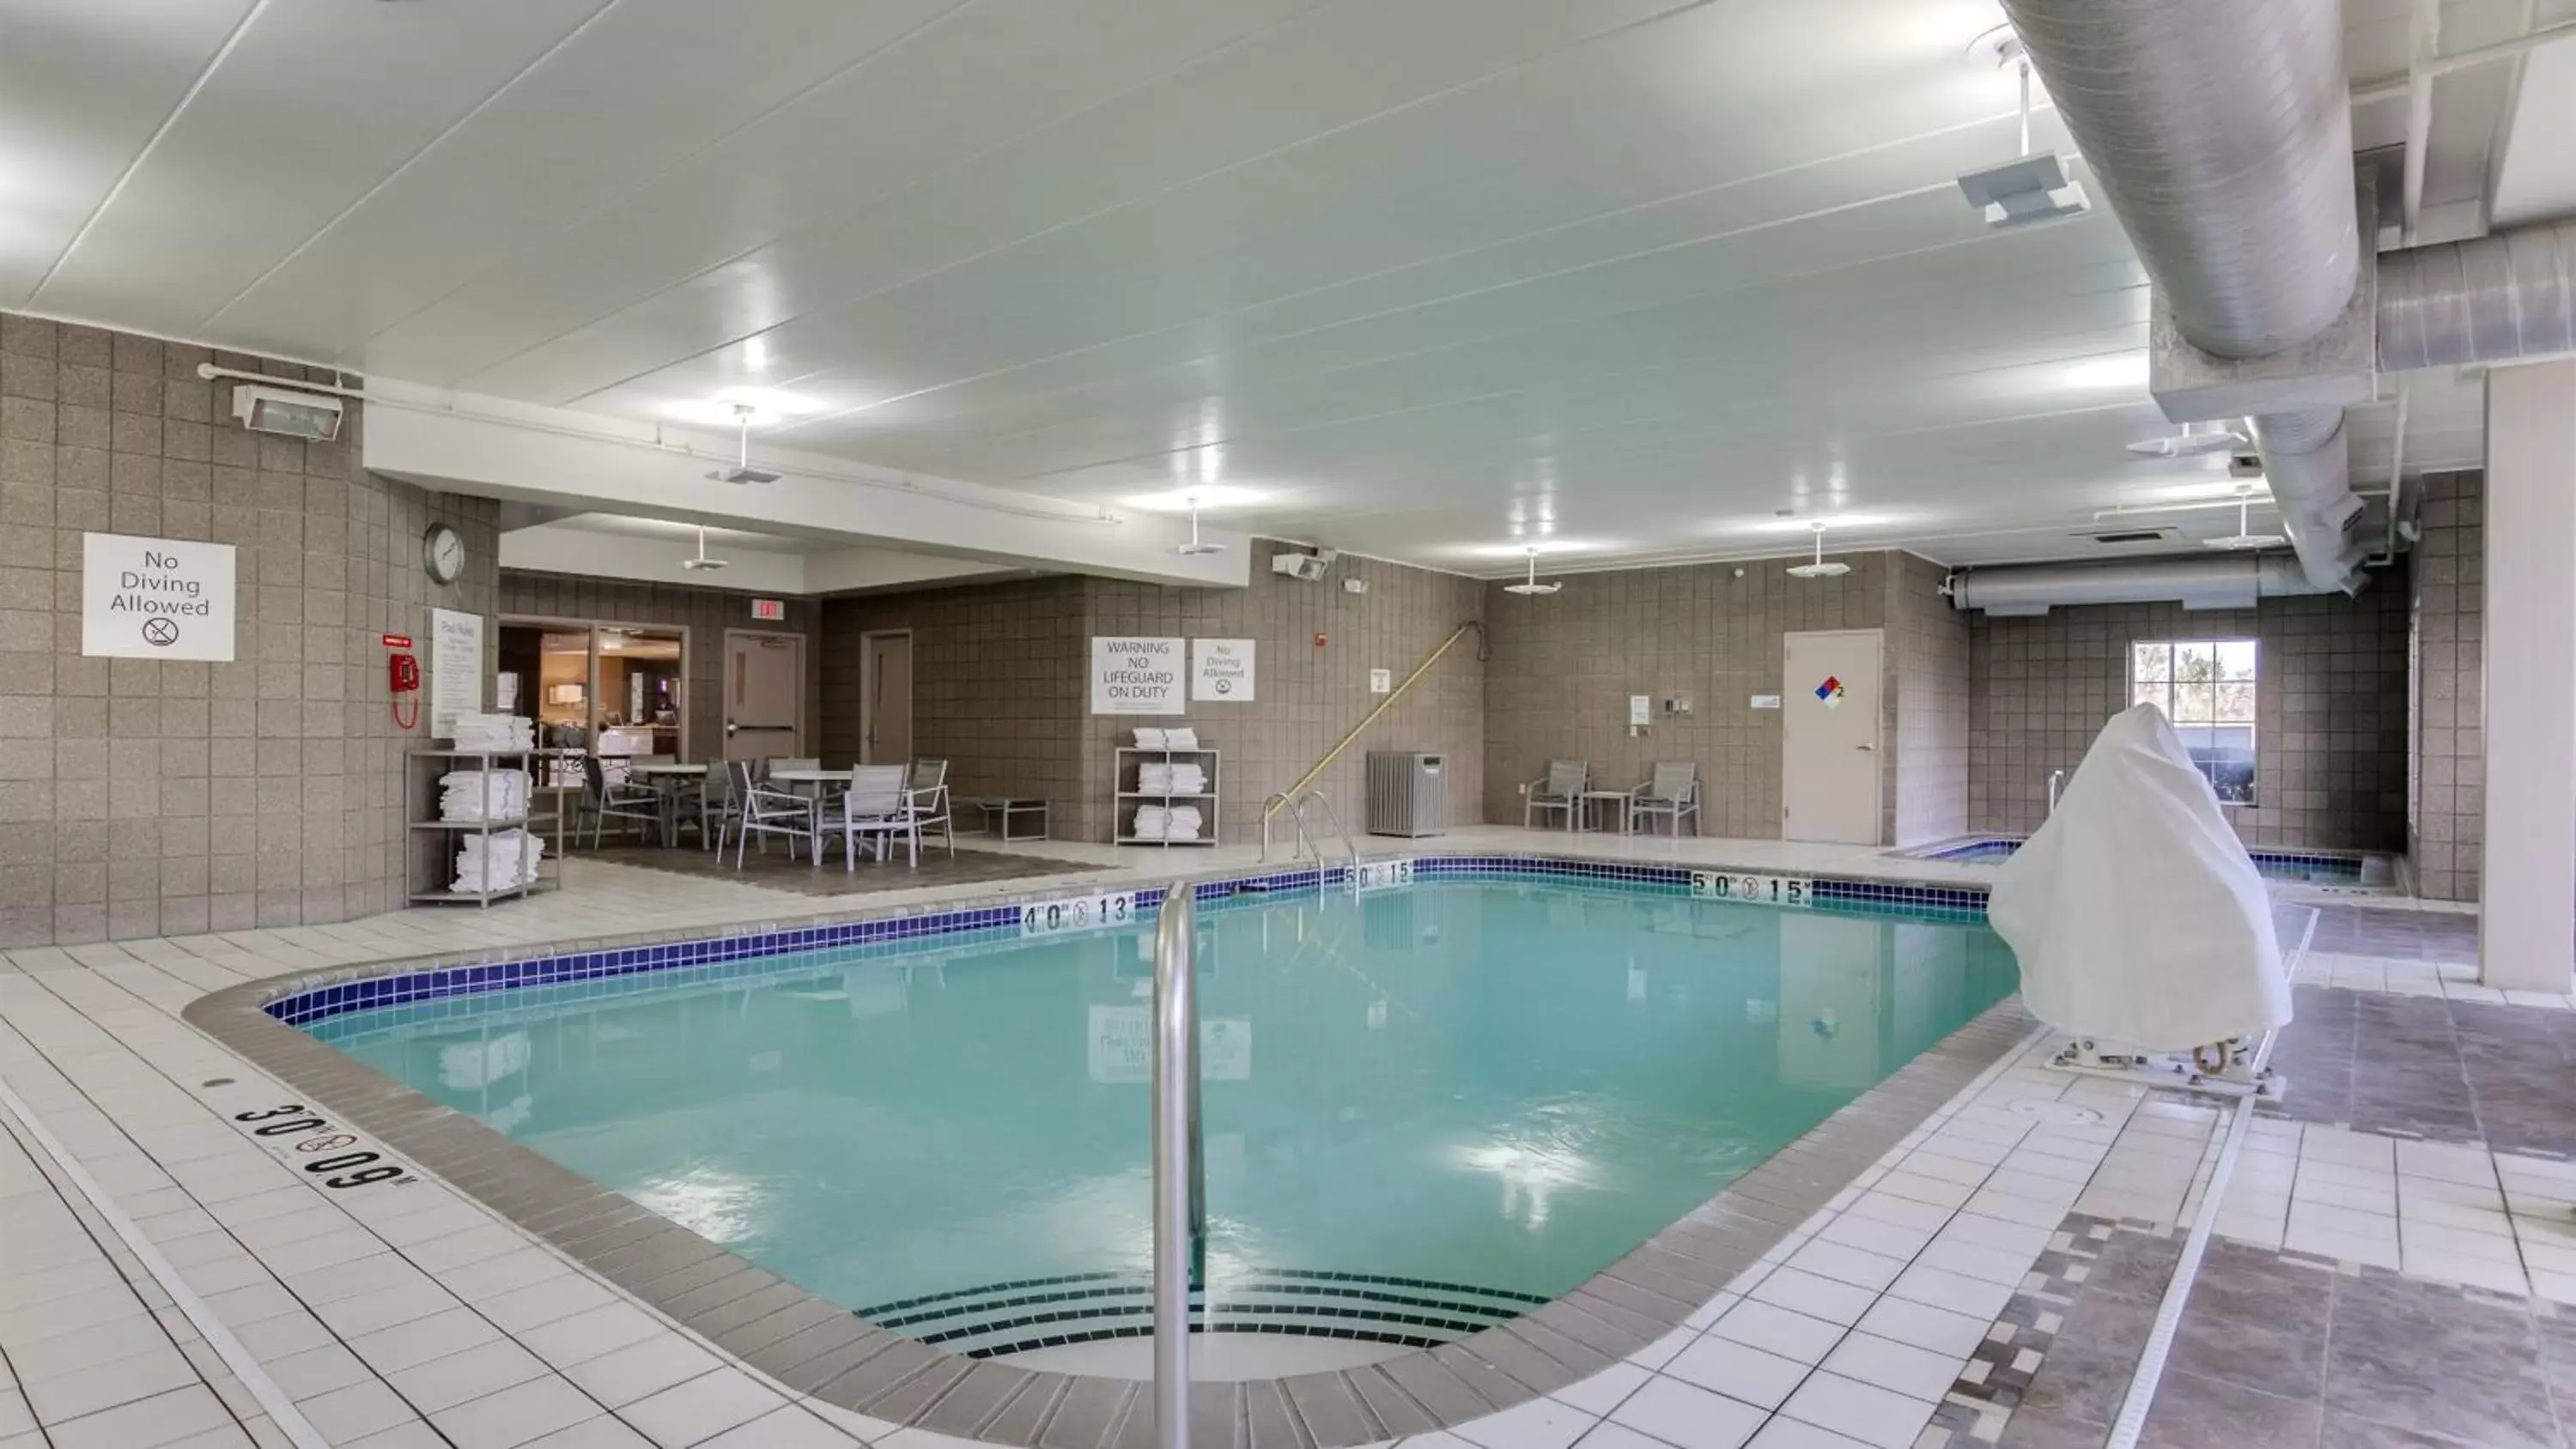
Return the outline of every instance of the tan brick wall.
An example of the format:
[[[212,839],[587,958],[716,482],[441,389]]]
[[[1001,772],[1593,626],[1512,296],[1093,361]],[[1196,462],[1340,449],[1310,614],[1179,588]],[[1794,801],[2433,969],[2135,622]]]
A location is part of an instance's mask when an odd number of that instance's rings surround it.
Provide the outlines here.
[[[388,713],[381,633],[409,634],[425,646],[432,605],[489,614],[496,590],[496,504],[435,493],[363,472],[357,461],[363,409],[352,403],[339,440],[323,445],[249,433],[228,419],[229,386],[196,377],[204,360],[309,381],[301,367],[0,313],[0,947],[342,921],[400,904],[402,749],[419,737],[396,730]],[[93,531],[231,543],[237,552],[237,660],[225,663],[89,658],[80,654],[83,533]],[[457,528],[469,544],[469,570],[454,586],[433,587],[419,563],[421,532],[435,519]]]
[[[2483,478],[2477,473],[2429,477],[2419,517],[2421,537],[2413,555],[2414,671],[2410,693],[2415,705],[2410,757],[2412,793],[2407,845],[2415,867],[2419,894],[2436,899],[2477,901],[2482,867],[2484,768],[2483,741]]]

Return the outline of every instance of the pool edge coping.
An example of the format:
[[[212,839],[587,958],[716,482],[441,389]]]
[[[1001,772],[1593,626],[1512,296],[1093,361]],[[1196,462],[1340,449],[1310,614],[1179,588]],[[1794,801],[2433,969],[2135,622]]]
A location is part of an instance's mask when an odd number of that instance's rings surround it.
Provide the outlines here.
[[[1143,1381],[1037,1370],[950,1353],[873,1324],[367,1066],[262,1009],[267,1001],[351,979],[621,946],[767,933],[780,923],[741,923],[587,942],[561,942],[282,974],[206,993],[183,1007],[181,1018],[525,1234],[789,1391],[856,1413],[971,1440],[1020,1446],[1065,1440],[1066,1415],[1092,1427],[1089,1443],[1136,1449],[1151,1442]],[[1350,1369],[1198,1385],[1192,1398],[1205,1430],[1340,1449],[1453,1427],[1543,1398],[1615,1365],[1676,1330],[2026,1038],[2035,1023],[2014,993],[1987,1008],[1591,1278],[1544,1306],[1463,1338]],[[787,929],[963,909],[956,901],[796,919]],[[1241,867],[1176,875],[1176,885],[1244,878]],[[1041,891],[1013,903],[1059,898]]]

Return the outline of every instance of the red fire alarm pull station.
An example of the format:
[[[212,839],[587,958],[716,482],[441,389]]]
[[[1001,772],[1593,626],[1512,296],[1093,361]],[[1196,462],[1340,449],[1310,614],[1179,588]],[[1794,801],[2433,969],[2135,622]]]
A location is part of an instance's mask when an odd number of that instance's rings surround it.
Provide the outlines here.
[[[1318,632],[1314,636],[1314,643],[1315,647],[1320,648],[1326,647],[1328,641],[1326,633]]]

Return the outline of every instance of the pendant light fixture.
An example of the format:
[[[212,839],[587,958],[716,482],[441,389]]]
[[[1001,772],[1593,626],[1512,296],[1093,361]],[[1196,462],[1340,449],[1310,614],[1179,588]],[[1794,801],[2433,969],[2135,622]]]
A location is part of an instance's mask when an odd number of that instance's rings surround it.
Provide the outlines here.
[[[1826,578],[1837,577],[1850,573],[1850,564],[1838,560],[1829,562],[1821,557],[1822,539],[1827,525],[1821,521],[1810,522],[1814,543],[1813,562],[1788,567],[1787,573],[1797,578]]]
[[[697,538],[697,552],[696,557],[682,560],[681,567],[691,571],[718,570],[728,567],[728,561],[709,557],[706,551],[706,535],[704,525],[699,525],[696,530]]]
[[[778,481],[781,474],[753,467],[749,462],[748,451],[749,429],[757,410],[753,404],[737,402],[733,407],[739,429],[739,448],[738,463],[734,468],[713,470],[706,475],[710,480],[734,484],[766,484]]]
[[[2238,489],[2239,527],[2234,535],[2204,539],[2203,546],[2213,549],[2231,551],[2248,551],[2285,545],[2289,542],[2285,536],[2276,534],[2255,535],[2251,533],[2248,524],[2252,487],[2246,484]]]
[[[1534,545],[1527,549],[1528,560],[1526,577],[1523,582],[1506,585],[1505,591],[1516,595],[1529,596],[1542,596],[1555,594],[1563,588],[1562,581],[1552,581],[1542,584],[1535,579],[1535,567],[1539,549]]]
[[[1209,555],[1224,551],[1222,544],[1203,541],[1200,532],[1198,501],[1194,495],[1187,500],[1190,515],[1191,533],[1189,542],[1174,547],[1173,552],[1185,556]]]

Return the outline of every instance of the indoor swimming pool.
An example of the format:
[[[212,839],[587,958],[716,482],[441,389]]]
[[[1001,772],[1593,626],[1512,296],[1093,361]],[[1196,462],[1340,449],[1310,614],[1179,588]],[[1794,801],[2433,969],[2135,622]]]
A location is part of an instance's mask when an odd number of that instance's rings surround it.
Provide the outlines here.
[[[1439,877],[1372,894],[1307,890],[1202,904],[1199,918],[1209,1327],[1419,1346],[1459,1337],[1537,1306],[1585,1281],[2014,989],[2014,959],[1973,914],[1782,908],[1693,898],[1687,886]],[[545,985],[525,985],[323,1016],[304,1028],[358,1060],[876,1323],[959,1353],[1002,1356],[1144,1333],[1150,1239],[1148,1109],[1151,912],[1112,928],[1024,937],[1037,923]]]

